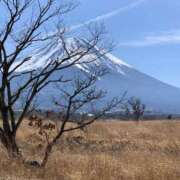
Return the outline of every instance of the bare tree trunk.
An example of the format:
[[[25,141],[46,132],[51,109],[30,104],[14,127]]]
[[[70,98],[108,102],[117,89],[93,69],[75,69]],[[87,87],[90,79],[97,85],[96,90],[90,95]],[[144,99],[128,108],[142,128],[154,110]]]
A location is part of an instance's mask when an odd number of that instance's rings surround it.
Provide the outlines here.
[[[8,154],[10,158],[18,158],[18,159],[22,157],[16,142],[15,136],[11,134],[9,134],[5,133],[7,134],[1,137],[1,141],[3,145],[7,150]]]
[[[40,166],[43,167],[45,167],[49,158],[50,155],[52,151],[53,146],[55,145],[62,135],[63,133],[63,129],[65,125],[65,122],[63,123],[64,125],[62,125],[61,130],[57,135],[52,141],[52,142],[49,143],[46,147],[44,156],[42,162]]]
[[[8,113],[8,109],[5,105],[1,110],[2,117],[3,123],[3,130],[4,128],[3,134],[1,131],[0,138],[0,139],[3,145],[7,150],[7,152],[10,158],[19,158],[20,156],[19,148],[18,147],[16,141],[15,135],[12,131],[10,127]]]
[[[47,163],[49,157],[51,153],[53,146],[53,144],[51,143],[49,144],[48,144],[46,148],[44,157],[40,166],[43,167],[45,167]]]

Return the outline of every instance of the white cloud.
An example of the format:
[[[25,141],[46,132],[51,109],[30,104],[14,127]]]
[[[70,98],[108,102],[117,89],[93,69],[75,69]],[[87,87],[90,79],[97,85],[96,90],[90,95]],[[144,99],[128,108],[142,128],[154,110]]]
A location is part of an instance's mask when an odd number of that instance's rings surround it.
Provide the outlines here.
[[[139,40],[135,40],[123,42],[119,43],[119,46],[134,47],[141,47],[152,46],[159,45],[176,44],[180,44],[180,29],[177,29],[177,30],[161,32],[158,34],[152,34],[152,33]]]
[[[71,27],[70,30],[74,30],[82,27],[85,25],[87,25],[91,23],[97,22],[103,20],[108,19],[115,16],[119,14],[130,10],[140,5],[146,1],[148,0],[138,0],[134,2],[130,4],[129,4],[126,6],[122,7],[110,12],[99,16],[95,18],[89,20],[83,23],[78,24]]]

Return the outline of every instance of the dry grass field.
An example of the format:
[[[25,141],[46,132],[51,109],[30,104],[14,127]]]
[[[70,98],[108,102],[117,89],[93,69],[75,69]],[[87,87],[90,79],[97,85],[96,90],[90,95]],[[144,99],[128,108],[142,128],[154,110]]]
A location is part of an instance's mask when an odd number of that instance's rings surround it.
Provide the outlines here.
[[[8,180],[24,180],[28,179],[37,180],[43,179],[52,180],[180,180],[180,121],[157,121],[141,122],[137,124],[133,122],[127,122],[109,121],[111,120],[104,122],[97,122],[89,127],[87,132],[78,131],[67,134],[65,134],[58,144],[54,147],[53,152],[45,169],[39,169],[27,167],[16,162],[12,162],[8,160],[5,151],[0,147],[0,154],[1,158],[0,163],[0,179]],[[29,128],[26,121],[18,132],[18,140],[21,149],[25,156],[30,160],[41,160],[43,153],[43,149],[46,142],[42,137],[38,135],[37,131]]]

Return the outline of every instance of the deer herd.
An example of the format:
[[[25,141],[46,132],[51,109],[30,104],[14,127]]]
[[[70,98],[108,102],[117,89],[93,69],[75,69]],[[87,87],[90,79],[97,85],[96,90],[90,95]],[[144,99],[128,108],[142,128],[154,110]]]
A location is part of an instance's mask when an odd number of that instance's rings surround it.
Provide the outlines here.
[[[52,131],[56,129],[56,125],[50,122],[48,123],[43,123],[43,119],[39,117],[36,115],[32,115],[29,117],[29,121],[28,125],[32,127],[38,128],[39,130],[39,134],[40,134],[42,135],[44,131],[48,130]]]
[[[53,122],[49,122],[45,121],[45,118],[44,118],[41,116],[34,114],[33,114],[28,117],[29,122],[28,125],[29,126],[30,126],[34,128],[36,128],[40,131],[38,132],[40,135],[47,134],[46,130],[51,132],[59,127],[56,126],[58,125]],[[80,118],[80,121],[76,121],[76,122],[72,121],[70,122],[78,124],[80,127],[83,123],[83,119]],[[46,119],[48,119],[49,119],[51,115],[52,115],[54,114],[48,111],[47,113],[46,111]],[[79,128],[81,131],[86,132],[87,132],[87,131],[86,127],[83,126]],[[59,121],[62,121],[61,117],[62,115],[59,116]]]

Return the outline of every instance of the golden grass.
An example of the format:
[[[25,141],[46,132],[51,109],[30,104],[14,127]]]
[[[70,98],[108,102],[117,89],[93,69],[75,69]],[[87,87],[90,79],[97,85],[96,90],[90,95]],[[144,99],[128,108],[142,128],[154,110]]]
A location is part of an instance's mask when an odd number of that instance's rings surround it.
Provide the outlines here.
[[[25,167],[19,163],[8,160],[3,148],[0,148],[0,153],[1,157],[0,164],[0,176],[5,179],[20,180],[32,179],[63,180],[180,180],[180,121],[156,121],[142,122],[138,125],[133,122],[128,122],[108,121],[106,122],[97,122],[89,127],[88,132],[86,133],[78,131],[63,135],[63,137],[55,147],[47,165],[46,169],[40,169]],[[42,137],[37,134],[37,130],[30,129],[25,122],[18,133],[18,142],[22,151],[27,158],[32,160],[34,159],[41,160],[43,153],[43,149],[46,142]]]

